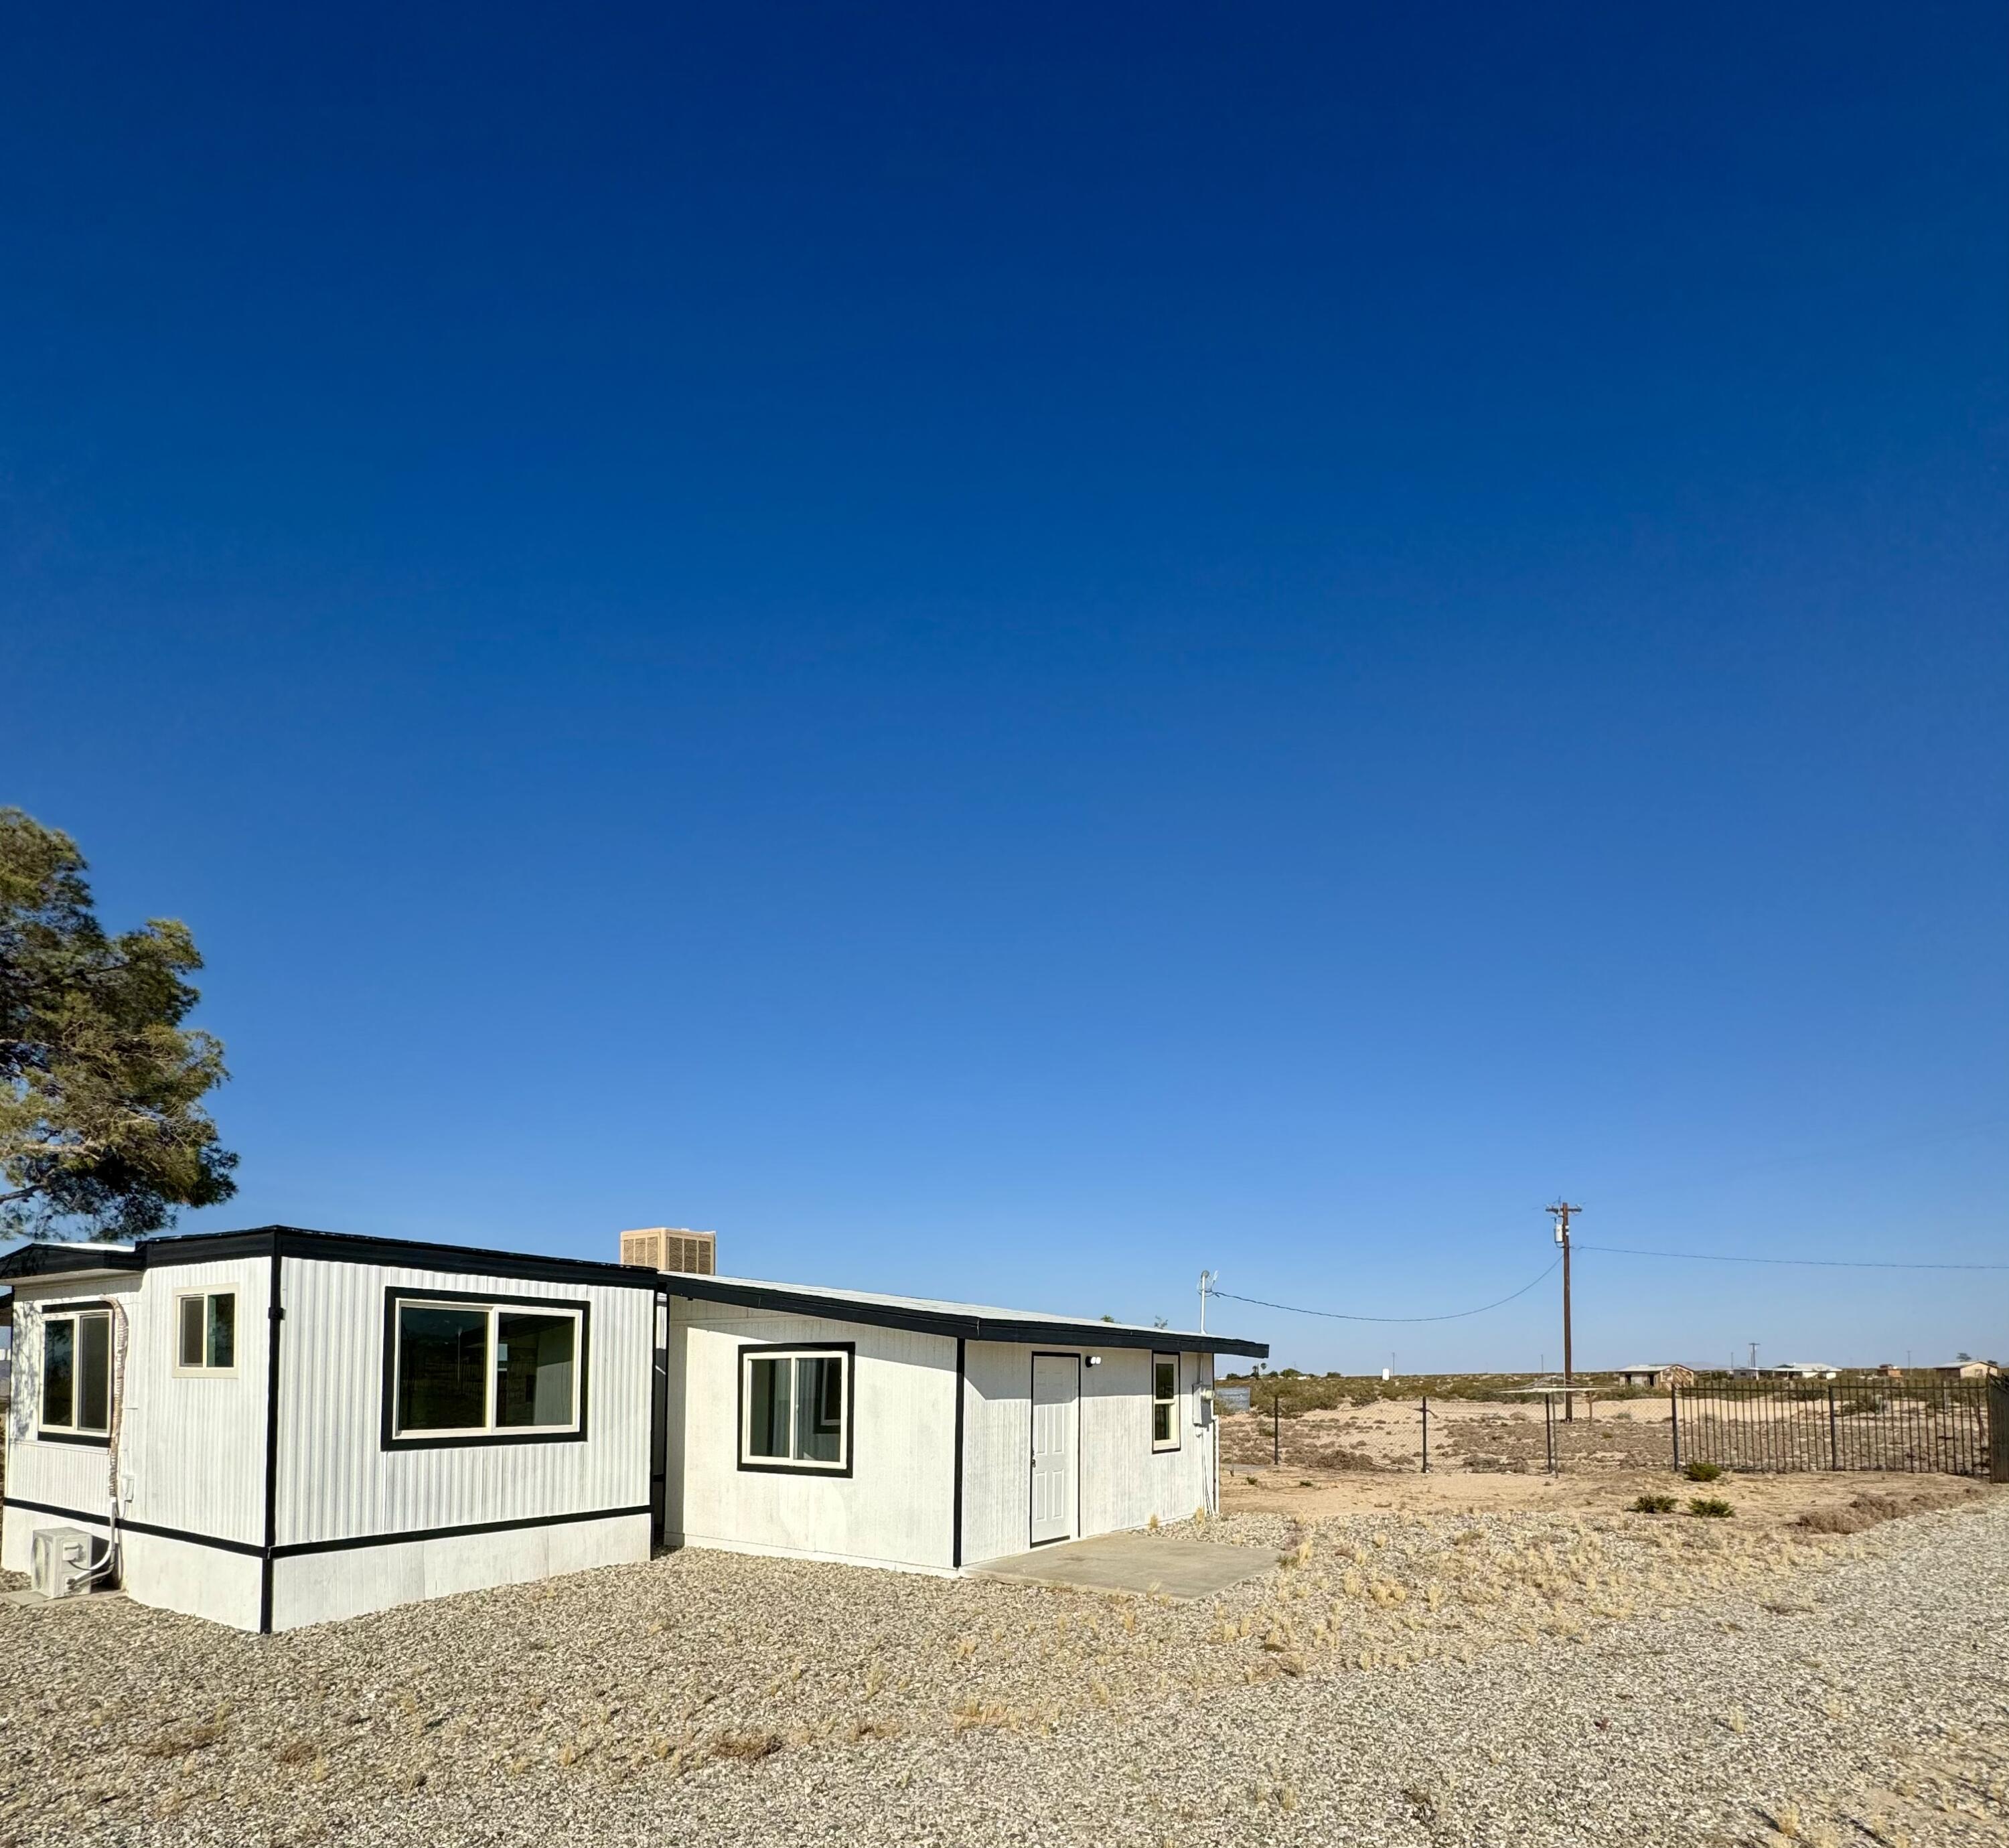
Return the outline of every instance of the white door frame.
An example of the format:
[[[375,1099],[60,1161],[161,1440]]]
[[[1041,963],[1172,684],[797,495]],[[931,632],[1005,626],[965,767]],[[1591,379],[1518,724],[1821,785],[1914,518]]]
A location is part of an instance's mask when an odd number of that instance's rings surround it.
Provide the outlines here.
[[[1082,1522],[1080,1414],[1082,1390],[1082,1361],[1079,1352],[1035,1351],[1031,1354],[1029,1399],[1028,1531],[1029,1545],[1033,1548],[1079,1538]],[[1065,1532],[1041,1536],[1037,1531],[1033,1495],[1039,1460],[1037,1442],[1040,1367],[1042,1361],[1071,1364],[1074,1371],[1071,1411],[1065,1423],[1073,1461],[1072,1480],[1066,1486],[1071,1514]]]

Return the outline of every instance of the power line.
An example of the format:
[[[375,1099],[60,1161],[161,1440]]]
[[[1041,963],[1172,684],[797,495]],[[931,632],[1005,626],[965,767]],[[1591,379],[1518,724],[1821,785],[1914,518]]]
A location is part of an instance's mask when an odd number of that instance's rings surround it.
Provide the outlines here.
[[[1794,1266],[1945,1271],[2009,1271],[2009,1264],[1959,1263],[1854,1260],[1826,1260],[1717,1254],[1705,1254],[1613,1247],[1579,1242],[1575,1248],[1611,1254],[1682,1260]]]
[[[1331,1319],[1385,1323],[1419,1323],[1463,1319],[1497,1308],[1529,1293],[1551,1275],[1562,1262],[1560,1255],[1536,1277],[1508,1296],[1478,1308],[1440,1315],[1413,1316],[1377,1316],[1313,1309],[1249,1297],[1214,1288],[1210,1293],[1214,1295],[1272,1309]]]

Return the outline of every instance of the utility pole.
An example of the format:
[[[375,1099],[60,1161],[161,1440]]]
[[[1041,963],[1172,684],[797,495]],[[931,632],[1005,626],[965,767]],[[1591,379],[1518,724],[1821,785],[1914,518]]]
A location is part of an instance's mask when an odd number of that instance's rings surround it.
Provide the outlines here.
[[[1571,1312],[1571,1251],[1569,1227],[1571,1216],[1584,1209],[1560,1201],[1547,1209],[1554,1219],[1556,1241],[1562,1251],[1563,1372],[1565,1389],[1573,1384]],[[1564,1418],[1574,1421],[1574,1394],[1566,1390],[1564,1396]]]
[[[1206,1299],[1212,1287],[1217,1281],[1218,1273],[1210,1270],[1203,1270],[1199,1275],[1198,1287],[1199,1305],[1199,1333],[1206,1333]]]

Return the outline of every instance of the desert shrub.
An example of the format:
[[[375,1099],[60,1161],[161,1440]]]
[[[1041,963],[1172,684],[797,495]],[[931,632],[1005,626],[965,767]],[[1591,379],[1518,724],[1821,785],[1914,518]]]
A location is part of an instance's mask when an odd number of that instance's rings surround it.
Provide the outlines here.
[[[1733,1511],[1731,1504],[1720,1498],[1698,1498],[1691,1499],[1688,1505],[1688,1513],[1692,1516],[1703,1517],[1723,1518],[1730,1517]]]
[[[1631,1505],[1631,1510],[1644,1513],[1656,1514],[1671,1513],[1677,1505],[1674,1496],[1664,1494],[1647,1493],[1640,1495]]]
[[[1723,1467],[1715,1464],[1697,1460],[1688,1463],[1683,1471],[1688,1479],[1697,1482],[1709,1482],[1718,1480],[1724,1473]]]

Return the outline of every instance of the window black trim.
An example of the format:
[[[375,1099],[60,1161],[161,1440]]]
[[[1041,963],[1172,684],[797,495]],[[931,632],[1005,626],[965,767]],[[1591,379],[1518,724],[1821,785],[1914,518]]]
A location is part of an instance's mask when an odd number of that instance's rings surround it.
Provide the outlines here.
[[[856,1458],[856,1344],[813,1342],[740,1344],[735,1353],[737,1373],[734,1440],[737,1468],[741,1472],[841,1479],[853,1476]],[[746,1389],[749,1358],[762,1355],[811,1354],[840,1352],[846,1356],[844,1463],[841,1467],[791,1462],[746,1460]]]
[[[379,1449],[384,1452],[492,1446],[498,1445],[585,1442],[588,1436],[588,1381],[590,1368],[591,1305],[588,1300],[522,1297],[491,1293],[457,1292],[399,1284],[385,1286]],[[430,1437],[399,1436],[394,1432],[397,1315],[400,1301],[464,1303],[472,1305],[537,1308],[578,1314],[580,1331],[576,1370],[578,1406],[577,1428],[554,1431],[511,1427],[477,1434]]]
[[[119,1379],[116,1361],[117,1319],[109,1298],[41,1302],[36,1305],[41,1346],[34,1383],[36,1431],[34,1441],[108,1450],[110,1427],[117,1421],[119,1408],[114,1400]],[[46,1323],[52,1315],[58,1319],[94,1312],[105,1313],[108,1322],[106,1395],[108,1424],[105,1432],[67,1429],[45,1430],[42,1422],[46,1382]],[[81,1401],[81,1379],[73,1384],[73,1399]]]
[[[1080,1413],[1085,1382],[1084,1350],[1035,1350],[1029,1354],[1028,1379],[1028,1504],[1027,1527],[1029,1551],[1049,1545],[1069,1543],[1082,1538],[1082,1468]],[[1034,1434],[1036,1411],[1036,1361],[1040,1358],[1073,1360],[1076,1370],[1076,1418],[1075,1438],[1076,1465],[1075,1503],[1072,1534],[1043,1540],[1032,1538],[1031,1469],[1036,1457]]]
[[[1157,1350],[1151,1355],[1151,1373],[1150,1382],[1150,1401],[1153,1421],[1151,1448],[1153,1455],[1174,1454],[1183,1450],[1182,1421],[1179,1415],[1184,1385],[1182,1351]],[[1156,1392],[1156,1371],[1159,1361],[1170,1358],[1175,1372],[1175,1386],[1169,1404],[1172,1439],[1161,1444],[1155,1436],[1155,1411],[1158,1401]]]

